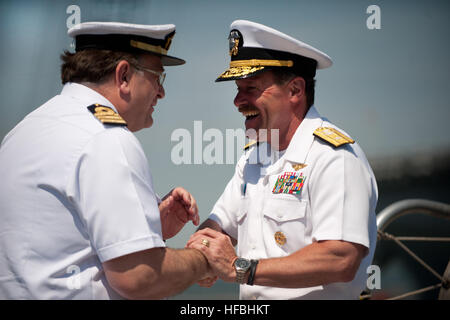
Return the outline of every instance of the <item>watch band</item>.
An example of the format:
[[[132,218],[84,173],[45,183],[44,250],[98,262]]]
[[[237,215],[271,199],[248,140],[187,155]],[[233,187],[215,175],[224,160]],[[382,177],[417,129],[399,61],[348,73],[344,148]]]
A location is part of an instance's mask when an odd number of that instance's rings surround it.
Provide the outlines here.
[[[251,265],[251,261],[247,259],[243,258],[238,258],[234,260],[234,266],[236,273],[235,281],[240,284],[244,284],[246,283],[246,279],[245,278],[247,274],[250,270]]]
[[[256,271],[256,267],[259,262],[259,260],[251,260],[251,264],[249,277],[247,283],[247,285],[251,285],[252,286],[254,282],[255,273]]]
[[[244,284],[245,282],[245,276],[246,272],[244,271],[237,271],[236,274],[236,282],[240,284]]]

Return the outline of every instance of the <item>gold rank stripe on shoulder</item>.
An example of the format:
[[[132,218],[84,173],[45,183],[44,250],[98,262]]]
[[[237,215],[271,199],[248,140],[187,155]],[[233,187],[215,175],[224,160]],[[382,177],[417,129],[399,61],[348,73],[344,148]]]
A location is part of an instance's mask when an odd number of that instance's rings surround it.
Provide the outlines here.
[[[334,128],[328,127],[321,127],[317,129],[316,129],[313,134],[318,137],[322,139],[336,147],[343,145],[348,143],[353,144],[355,141]]]
[[[251,141],[246,145],[244,146],[244,150],[247,150],[254,145],[258,143],[258,142],[257,140],[253,140]]]
[[[91,111],[96,118],[104,124],[106,124],[118,126],[126,126],[127,124],[125,120],[116,112],[111,108],[109,107],[103,106],[99,104],[92,104],[94,105],[88,106],[89,111]]]

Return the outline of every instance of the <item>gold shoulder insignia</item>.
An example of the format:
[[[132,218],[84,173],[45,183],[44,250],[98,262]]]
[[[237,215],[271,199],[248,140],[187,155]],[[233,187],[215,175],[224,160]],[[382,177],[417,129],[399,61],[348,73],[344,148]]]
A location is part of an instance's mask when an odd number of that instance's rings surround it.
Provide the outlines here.
[[[106,124],[118,126],[126,126],[127,124],[125,120],[117,113],[111,108],[109,107],[103,106],[99,104],[94,104],[92,105],[87,107],[92,114],[100,121],[104,124]]]
[[[355,141],[334,128],[328,127],[320,127],[315,130],[313,134],[318,137],[322,139],[336,147],[338,147],[342,145],[350,143],[353,144]]]
[[[244,150],[247,150],[251,147],[256,144],[258,144],[258,141],[257,140],[253,140],[251,141],[246,145],[244,146]]]

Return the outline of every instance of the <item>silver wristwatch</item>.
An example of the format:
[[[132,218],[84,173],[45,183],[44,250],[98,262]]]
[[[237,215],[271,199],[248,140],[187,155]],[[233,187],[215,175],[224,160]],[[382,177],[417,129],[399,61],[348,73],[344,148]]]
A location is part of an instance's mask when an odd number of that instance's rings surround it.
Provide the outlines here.
[[[234,267],[236,271],[236,282],[242,284],[246,283],[245,282],[245,277],[246,273],[250,270],[251,265],[251,261],[247,259],[241,258],[237,258],[234,263]]]

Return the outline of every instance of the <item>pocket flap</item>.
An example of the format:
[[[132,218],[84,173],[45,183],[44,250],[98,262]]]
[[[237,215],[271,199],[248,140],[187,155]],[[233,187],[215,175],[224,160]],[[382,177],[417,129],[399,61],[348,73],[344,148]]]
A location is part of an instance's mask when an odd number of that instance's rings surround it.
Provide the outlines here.
[[[269,198],[266,203],[263,211],[264,215],[276,221],[282,222],[304,218],[306,209],[306,202],[300,200],[295,197],[291,199],[287,198],[278,198],[275,196]]]

